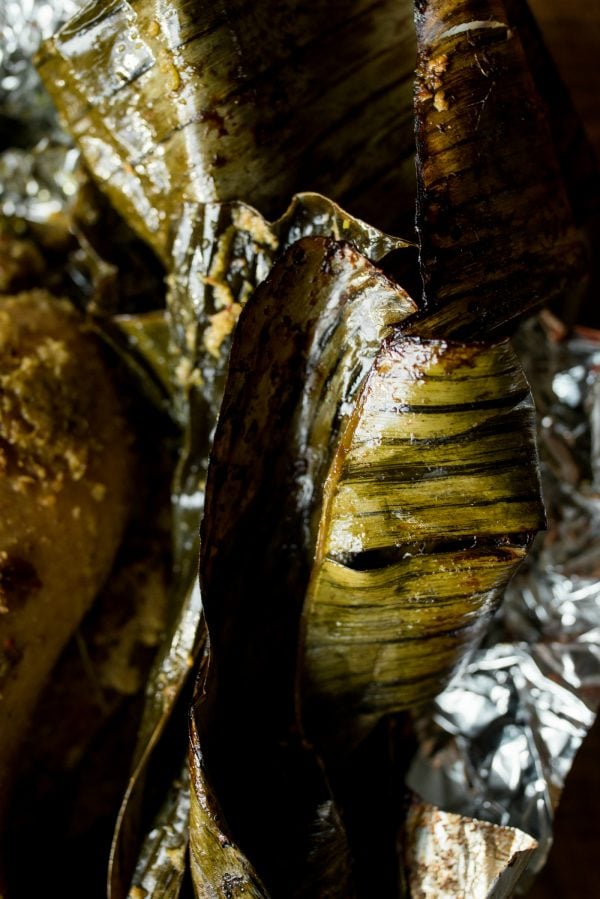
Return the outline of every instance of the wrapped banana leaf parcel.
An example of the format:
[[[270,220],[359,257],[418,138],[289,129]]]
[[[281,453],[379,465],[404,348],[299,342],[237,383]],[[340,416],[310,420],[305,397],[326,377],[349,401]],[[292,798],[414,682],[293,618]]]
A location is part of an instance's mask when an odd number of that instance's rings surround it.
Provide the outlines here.
[[[57,199],[51,215],[40,214],[40,171],[50,146],[2,153],[3,176],[28,161],[28,183],[6,179],[0,200],[11,271],[4,294],[49,278],[54,292],[66,292],[127,373],[129,388],[166,417],[176,460],[170,483],[172,548],[166,628],[150,673],[110,855],[109,896],[200,897],[510,896],[539,842],[546,852],[553,803],[536,822],[514,800],[514,771],[486,784],[494,799],[458,809],[455,790],[434,792],[439,779],[422,759],[435,715],[457,688],[475,718],[457,737],[471,735],[498,649],[477,649],[487,638],[505,589],[521,566],[538,530],[544,527],[534,408],[529,385],[510,339],[519,321],[551,302],[556,309],[579,289],[586,269],[585,229],[589,184],[572,176],[584,158],[593,183],[594,167],[568,96],[541,97],[552,63],[522,2],[327,3],[92,2],[75,13],[39,50],[36,67],[70,137],[54,136],[56,156],[75,173],[66,192],[57,163],[43,189]],[[14,265],[14,258],[46,250],[57,209],[69,239],[33,272]],[[13,863],[7,871],[7,896],[28,895],[42,883]],[[410,797],[406,780],[419,733],[425,741],[408,778],[428,803]],[[157,279],[140,280],[145,259],[147,271],[165,272],[166,294]],[[7,30],[18,35],[18,17],[8,4]],[[527,700],[523,690],[513,704],[515,722]],[[471,677],[470,691],[455,686],[462,670]],[[531,769],[524,791],[543,776]],[[576,714],[564,695],[561,715]],[[118,255],[110,245],[127,233]],[[551,764],[542,775],[556,786]],[[581,728],[568,745],[571,759]]]

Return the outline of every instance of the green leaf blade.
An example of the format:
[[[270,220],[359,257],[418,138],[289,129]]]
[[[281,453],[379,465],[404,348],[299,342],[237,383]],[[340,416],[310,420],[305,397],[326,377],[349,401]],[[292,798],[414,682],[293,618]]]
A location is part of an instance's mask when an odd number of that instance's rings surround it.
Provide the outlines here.
[[[489,347],[399,338],[388,342],[374,366],[344,439],[344,451],[334,479],[330,479],[306,611],[306,688],[310,733],[326,730],[324,740],[356,742],[384,714],[424,703],[437,693],[470,646],[479,638],[536,530],[543,525],[532,403],[518,361],[507,343]]]

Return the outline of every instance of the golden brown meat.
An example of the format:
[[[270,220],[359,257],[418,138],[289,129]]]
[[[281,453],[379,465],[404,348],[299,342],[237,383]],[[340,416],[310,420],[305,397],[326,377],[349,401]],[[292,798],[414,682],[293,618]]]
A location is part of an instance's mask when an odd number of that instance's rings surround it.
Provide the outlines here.
[[[127,519],[131,465],[131,437],[117,392],[95,339],[71,305],[40,290],[0,299],[0,820],[5,809],[19,746],[40,690],[67,639],[75,629],[109,573]]]

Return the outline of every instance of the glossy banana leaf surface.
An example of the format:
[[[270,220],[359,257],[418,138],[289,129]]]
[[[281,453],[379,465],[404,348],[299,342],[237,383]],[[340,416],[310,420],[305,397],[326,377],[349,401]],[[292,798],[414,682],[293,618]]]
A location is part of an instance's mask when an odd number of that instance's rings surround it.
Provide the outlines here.
[[[473,642],[481,637],[507,583],[544,520],[537,469],[533,402],[518,360],[507,342],[487,347],[398,337],[388,341],[377,359],[354,410],[326,485],[315,563],[306,602],[304,669],[308,732],[318,744],[342,753],[360,741],[384,714],[422,705],[436,695]]]
[[[412,89],[416,46],[409,0],[352,0],[344,4],[279,2],[228,0],[220,5],[199,0],[109,0],[97,0],[88,5],[46,45],[39,62],[39,71],[92,171],[118,209],[163,258],[168,256],[170,222],[179,220],[183,200],[203,202],[241,200],[252,204],[270,218],[281,214],[295,191],[321,191],[381,228],[398,228],[403,219],[411,226],[414,195]]]
[[[193,721],[190,737],[191,750],[190,765],[193,774],[189,825],[191,838],[190,855],[191,873],[198,895],[212,899],[226,899],[230,896],[248,897],[252,899],[268,899],[269,894],[249,860],[233,841],[224,824],[218,802],[206,778],[200,740]]]
[[[184,389],[196,387],[203,397],[214,420],[218,414],[233,332],[244,304],[257,286],[266,278],[276,260],[287,247],[304,237],[322,236],[350,242],[364,256],[376,263],[392,252],[412,246],[408,241],[388,235],[351,215],[329,199],[317,194],[306,193],[294,196],[284,216],[270,223],[255,209],[243,203],[185,203],[174,237],[169,279],[168,318],[177,360],[177,376]]]
[[[139,841],[139,819],[146,779],[157,764],[154,760],[181,690],[206,647],[206,632],[202,615],[202,600],[197,579],[198,525],[203,509],[206,472],[212,435],[222,400],[226,370],[232,339],[243,305],[288,246],[304,236],[346,237],[363,255],[375,261],[409,245],[406,241],[387,235],[351,216],[331,201],[317,194],[296,195],[283,217],[272,224],[246,204],[186,204],[173,246],[172,271],[168,278],[167,307],[163,316],[117,316],[108,336],[142,380],[148,395],[168,396],[169,413],[182,429],[181,450],[172,485],[173,508],[174,562],[172,601],[175,617],[149,680],[133,773],[118,820],[112,854],[110,885],[112,899],[124,896],[133,873],[136,884],[145,889],[158,882],[163,891],[181,871],[171,866],[172,854],[160,850],[154,830],[148,836],[137,866],[134,859]],[[172,830],[178,829],[183,796],[179,803],[167,801],[163,815],[172,814]]]
[[[170,339],[170,379],[173,386],[172,414],[183,428],[183,445],[173,486],[175,523],[174,529],[176,565],[182,592],[191,591],[190,600],[194,608],[198,607],[196,567],[199,523],[204,503],[204,487],[214,427],[220,410],[232,340],[243,307],[258,285],[264,281],[278,257],[291,245],[303,237],[314,236],[348,240],[367,259],[377,262],[390,253],[409,247],[408,242],[385,234],[346,213],[333,202],[317,194],[303,194],[295,197],[284,215],[272,224],[254,209],[242,203],[220,204],[187,204],[174,240],[171,272],[168,278],[165,323]],[[183,616],[179,630],[190,631],[185,604]],[[176,655],[183,660],[185,653],[180,640],[175,642]]]
[[[304,240],[294,244],[242,313],[213,449],[202,534],[201,579],[211,646],[210,662],[196,709],[195,788],[191,852],[197,858],[211,829],[215,796],[229,842],[253,862],[252,874],[277,895],[351,895],[351,887],[337,867],[310,868],[316,857],[347,859],[341,822],[335,815],[325,832],[316,825],[336,806],[322,775],[340,753],[347,754],[384,715],[417,705],[433,697],[488,622],[506,584],[543,520],[536,463],[533,412],[526,380],[508,343],[488,347],[389,336],[381,347],[386,328],[411,309],[407,301],[343,243]],[[377,288],[365,305],[350,303],[347,283]],[[368,322],[380,320],[369,341]]]
[[[307,237],[290,248],[242,312],[232,351],[226,391],[213,446],[201,538],[201,584],[210,639],[210,663],[196,717],[202,760],[201,770],[218,799],[233,842],[248,854],[265,886],[275,895],[352,896],[354,891],[348,879],[346,840],[318,760],[303,738],[295,688],[299,627],[319,519],[322,490],[342,430],[366,376],[391,325],[415,308],[408,297],[348,244]],[[191,835],[191,857],[200,852],[205,830],[199,819]],[[196,885],[199,893],[208,888],[203,881]]]
[[[536,89],[517,30],[511,26],[502,1],[424,0],[416,4],[418,55],[415,100],[417,179],[417,223],[420,239],[426,322],[416,324],[412,334],[483,340],[507,332],[507,326],[563,292],[586,269],[583,242],[575,229],[544,105]]]

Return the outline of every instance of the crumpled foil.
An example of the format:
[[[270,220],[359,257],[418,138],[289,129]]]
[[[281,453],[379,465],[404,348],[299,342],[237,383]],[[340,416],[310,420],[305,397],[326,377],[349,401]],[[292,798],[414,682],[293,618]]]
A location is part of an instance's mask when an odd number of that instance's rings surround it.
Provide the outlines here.
[[[81,0],[3,0],[0,4],[0,213],[9,218],[15,217],[30,222],[43,223],[62,211],[76,192],[79,153],[60,129],[54,107],[43,87],[32,60],[42,40],[47,38],[82,5]]]
[[[0,213],[8,218],[20,219],[30,223],[43,224],[62,212],[78,190],[79,151],[64,141],[42,139],[33,149],[10,149],[0,154]]]
[[[32,145],[42,137],[46,137],[56,129],[56,115],[32,63],[32,59],[42,40],[49,37],[82,6],[81,0],[4,0],[0,5],[0,116],[3,120],[2,131],[12,126],[10,134],[11,143],[23,147]],[[8,134],[0,133],[8,146]]]
[[[538,413],[540,462],[548,525],[508,589],[499,619],[485,646],[475,653],[436,701],[430,713],[417,722],[421,747],[409,773],[409,786],[424,799],[448,811],[522,829],[540,842],[528,870],[529,877],[542,867],[551,846],[553,816],[574,757],[593,720],[600,701],[600,335],[581,333],[564,341],[547,314],[522,326],[517,347],[532,387]]]
[[[485,646],[473,654],[430,710],[416,722],[421,744],[409,775],[409,784],[423,799],[451,813],[518,828],[540,842],[530,871],[540,869],[551,846],[553,814],[574,756],[593,720],[600,696],[600,340],[583,334],[562,341],[540,318],[523,326],[518,346],[539,410],[541,465],[549,523],[509,589],[502,612]],[[0,16],[0,215],[42,223],[66,206],[76,189],[77,153],[61,133],[53,111],[30,61],[41,40],[51,34],[82,5],[80,0],[2,0]],[[473,832],[473,857],[480,857],[481,830]],[[469,822],[458,821],[464,847]],[[440,896],[439,883],[421,895]]]

